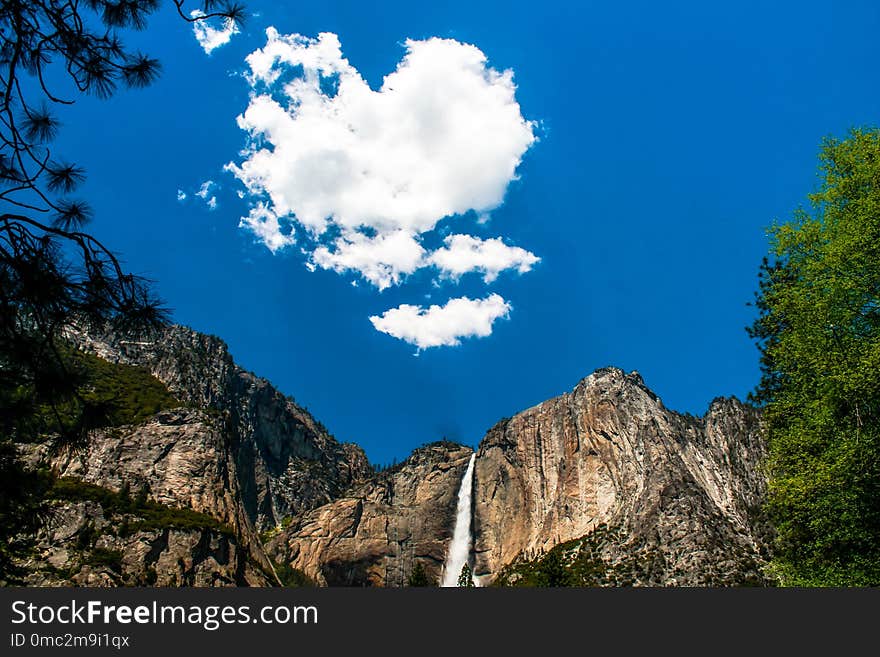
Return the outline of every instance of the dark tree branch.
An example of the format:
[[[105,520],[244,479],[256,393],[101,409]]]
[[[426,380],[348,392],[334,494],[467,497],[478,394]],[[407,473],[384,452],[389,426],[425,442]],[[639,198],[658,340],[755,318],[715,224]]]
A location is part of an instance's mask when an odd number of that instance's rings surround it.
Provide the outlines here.
[[[0,485],[9,470],[9,454],[4,441],[36,438],[48,428],[33,429],[34,408],[47,407],[54,418],[52,431],[63,444],[80,444],[102,414],[79,395],[77,373],[66,361],[65,333],[72,325],[90,329],[110,326],[120,331],[139,333],[157,328],[168,322],[168,311],[153,294],[150,281],[125,272],[117,256],[93,236],[82,230],[92,212],[84,201],[68,198],[84,180],[84,169],[53,154],[51,144],[61,124],[50,109],[71,105],[75,99],[63,97],[48,85],[50,68],[64,75],[78,92],[107,98],[121,88],[139,88],[153,83],[160,71],[160,62],[146,54],[127,51],[119,37],[121,29],[145,30],[149,17],[162,6],[160,0],[2,0],[0,7],[0,419]],[[203,0],[195,17],[184,13],[182,0],[172,0],[175,11],[188,24],[216,18],[241,24],[244,14],[240,4]],[[73,402],[81,411],[77,421],[66,425],[58,408]]]

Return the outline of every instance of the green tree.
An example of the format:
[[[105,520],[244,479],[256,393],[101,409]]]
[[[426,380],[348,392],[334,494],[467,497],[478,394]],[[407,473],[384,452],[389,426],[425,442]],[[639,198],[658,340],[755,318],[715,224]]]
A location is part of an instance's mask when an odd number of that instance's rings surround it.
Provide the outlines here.
[[[820,157],[821,186],[810,198],[810,210],[798,210],[792,220],[771,228],[771,257],[762,265],[757,303],[759,316],[750,330],[761,351],[762,378],[754,397],[764,408],[768,435],[769,511],[777,531],[774,562],[783,583],[791,585],[880,585],[880,132],[875,129],[853,130],[845,140],[826,139]]]
[[[110,327],[119,332],[140,332],[161,326],[167,319],[167,312],[152,293],[149,282],[125,272],[113,252],[84,229],[92,213],[88,203],[74,195],[85,174],[82,168],[51,150],[60,125],[55,111],[73,103],[79,94],[109,97],[120,87],[144,87],[157,78],[160,63],[146,54],[126,50],[120,37],[125,29],[140,30],[162,3],[156,0],[5,0],[0,5],[0,501],[0,579],[7,577],[16,536],[34,526],[34,496],[25,496],[21,478],[27,476],[16,458],[15,442],[38,439],[44,433],[54,434],[56,446],[82,446],[90,429],[105,423],[110,410],[105,402],[82,396],[86,373],[65,355],[64,331],[75,324],[85,328]],[[184,13],[182,0],[171,0],[176,12],[187,22],[213,19],[241,21],[241,6],[205,0],[196,15]],[[33,423],[35,414],[52,421],[49,427]]]
[[[460,575],[458,579],[458,587],[475,587],[473,579],[472,571],[468,563],[465,563],[462,568]]]
[[[553,549],[545,555],[541,563],[541,585],[551,587],[562,587],[569,586],[570,576],[565,562],[563,552],[559,549]]]
[[[427,587],[431,585],[426,572],[421,562],[416,562],[415,566],[410,574],[408,581],[408,586],[413,587]]]

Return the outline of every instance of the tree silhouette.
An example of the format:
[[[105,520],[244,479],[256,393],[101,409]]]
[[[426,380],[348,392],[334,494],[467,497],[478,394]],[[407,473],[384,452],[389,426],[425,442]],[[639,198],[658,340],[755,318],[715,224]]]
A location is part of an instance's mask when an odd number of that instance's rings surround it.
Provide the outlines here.
[[[109,410],[78,395],[85,375],[66,356],[65,331],[74,325],[87,329],[108,327],[120,333],[145,332],[165,324],[169,314],[152,292],[149,281],[125,272],[115,254],[83,229],[93,214],[87,202],[73,195],[85,176],[82,168],[52,152],[51,144],[60,126],[54,110],[71,104],[80,93],[107,98],[121,87],[132,88],[147,86],[159,75],[159,61],[145,54],[125,49],[119,32],[145,29],[148,17],[162,5],[158,0],[4,0],[0,6],[0,501],[0,579],[9,563],[9,539],[34,521],[13,442],[36,440],[41,434],[54,433],[56,446],[82,446],[90,429],[100,425]],[[184,14],[182,0],[171,0],[176,12],[188,23],[214,18],[242,22],[242,6],[205,0],[196,16]],[[48,80],[72,86],[71,97],[65,97]],[[73,402],[78,411],[73,418],[57,409]],[[38,414],[42,423],[32,422]]]
[[[458,587],[475,587],[473,580],[472,572],[470,567],[468,563],[465,563],[462,568],[460,575],[458,579]]]

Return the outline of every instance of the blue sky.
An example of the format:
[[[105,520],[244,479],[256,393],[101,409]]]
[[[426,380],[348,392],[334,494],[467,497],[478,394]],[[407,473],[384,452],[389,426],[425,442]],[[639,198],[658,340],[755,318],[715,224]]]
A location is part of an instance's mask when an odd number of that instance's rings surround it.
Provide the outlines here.
[[[474,446],[495,421],[567,390],[595,369],[609,364],[639,372],[669,408],[701,414],[716,395],[746,395],[758,378],[757,352],[745,332],[769,223],[789,216],[816,184],[816,156],[823,136],[878,123],[880,96],[875,67],[880,58],[880,8],[875,2],[769,3],[657,3],[379,2],[270,3],[250,0],[251,18],[242,32],[207,56],[188,27],[167,10],[154,17],[148,32],[126,39],[164,62],[162,78],[148,89],[120,93],[109,101],[86,99],[63,113],[58,151],[78,159],[89,175],[84,191],[96,209],[92,232],[120,253],[130,268],[153,278],[177,321],[224,338],[239,364],[269,379],[312,411],[341,440],[359,442],[375,463],[403,458],[414,446],[445,436]],[[375,202],[380,224],[393,209],[398,229],[419,213],[461,202],[462,192],[503,191],[503,201],[482,224],[474,211],[437,221],[435,229],[414,235],[429,258],[449,235],[466,235],[479,242],[496,238],[522,266],[523,251],[540,259],[486,281],[485,271],[451,276],[437,265],[418,268],[380,290],[360,271],[309,270],[324,245],[326,262],[340,267],[339,224],[315,241],[290,217],[298,241],[274,252],[238,223],[258,201],[224,165],[247,160],[248,134],[235,123],[251,102],[245,56],[266,45],[269,25],[282,35],[335,33],[350,68],[376,92],[408,51],[405,42],[438,37],[477,47],[496,71],[512,70],[519,115],[537,139],[522,151],[525,134],[503,101],[497,108],[478,94],[472,108],[487,121],[473,139],[499,145],[498,157],[476,162],[476,169],[420,208],[363,197],[363,208]],[[487,337],[462,338],[459,345],[421,349],[375,329],[370,319],[402,305],[443,306],[453,298],[488,299],[503,299]],[[373,118],[380,125],[401,126],[418,107],[422,89],[431,90],[430,65],[411,65],[414,95]],[[407,182],[432,181],[435,164],[451,175],[467,170],[470,154],[448,151],[446,165],[428,160],[401,164],[392,173]],[[394,168],[387,141],[359,140],[360,156]],[[449,41],[450,49],[425,53],[425,60],[452,67],[469,52]],[[214,180],[215,210],[194,194],[205,180]],[[446,126],[441,150],[461,134],[456,123]],[[348,201],[351,221],[357,223],[360,196]],[[313,200],[309,187],[293,199],[305,207]],[[512,156],[518,163],[514,177],[503,171]],[[329,190],[333,199],[352,191],[350,187]],[[453,90],[459,73],[447,75]]]

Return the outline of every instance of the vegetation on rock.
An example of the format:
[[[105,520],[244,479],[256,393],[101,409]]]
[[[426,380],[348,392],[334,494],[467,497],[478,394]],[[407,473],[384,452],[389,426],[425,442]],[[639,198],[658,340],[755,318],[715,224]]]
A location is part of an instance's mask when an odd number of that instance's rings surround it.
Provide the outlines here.
[[[300,570],[286,563],[279,563],[275,562],[274,567],[279,580],[284,587],[296,588],[309,587],[314,587],[315,583]]]
[[[132,495],[128,488],[116,491],[74,478],[57,478],[45,470],[31,473],[28,480],[34,488],[42,517],[65,522],[78,515],[82,519],[69,526],[76,528],[76,533],[59,543],[45,543],[54,530],[49,527],[38,533],[22,533],[14,537],[14,550],[8,551],[9,563],[0,577],[0,583],[19,584],[31,581],[49,582],[53,585],[70,585],[85,568],[102,573],[118,584],[153,585],[156,581],[156,571],[134,559],[125,569],[123,549],[138,542],[137,534],[143,533],[156,546],[156,541],[168,543],[168,532],[193,532],[208,541],[218,538],[235,541],[235,534],[231,528],[211,516],[188,509],[170,507],[148,499],[148,491],[142,490]],[[52,550],[63,549],[64,564],[53,565],[40,556],[47,549]]]
[[[520,559],[504,567],[493,582],[494,586],[536,587],[655,586],[661,585],[676,576],[661,548],[638,541],[630,541],[625,529],[602,524],[583,537],[557,545],[535,559]],[[703,573],[702,584],[708,586],[764,586],[770,583],[756,569],[753,557],[743,552],[740,556],[739,566],[735,571],[736,578],[731,578],[730,567],[715,572],[707,571]]]
[[[623,586],[632,585],[640,577],[648,576],[658,555],[651,553],[613,563],[608,556],[603,555],[603,549],[609,541],[617,541],[622,538],[620,530],[610,529],[606,525],[601,525],[587,536],[557,545],[544,554],[531,560],[519,560],[505,567],[493,583],[497,586],[542,587]]]
[[[427,574],[421,562],[416,562],[411,573],[410,574],[407,585],[410,587],[425,587],[432,586]]]
[[[49,500],[74,502],[89,501],[99,503],[106,517],[123,516],[119,530],[120,535],[129,535],[141,530],[159,530],[168,529],[191,530],[210,530],[229,536],[235,535],[232,529],[212,516],[189,509],[172,507],[147,499],[147,491],[143,490],[133,497],[128,489],[124,488],[118,492],[77,479],[68,477],[54,478],[44,474],[50,481],[44,497]]]
[[[119,363],[112,363],[93,355],[66,348],[64,352],[64,361],[69,370],[76,373],[79,383],[74,398],[52,405],[43,405],[37,408],[32,420],[29,424],[31,437],[38,440],[47,435],[57,435],[71,430],[85,410],[84,405],[88,405],[93,415],[90,422],[92,428],[113,427],[139,423],[160,411],[180,406],[180,402],[172,396],[167,387],[143,368]]]
[[[14,432],[0,438],[0,471],[2,478],[0,500],[0,549],[0,576],[8,575],[13,559],[23,548],[22,535],[34,531],[46,514],[46,495],[54,489],[40,474],[28,470],[19,460],[15,443],[42,441],[76,433],[82,429],[83,423],[90,428],[109,427],[138,423],[159,411],[180,405],[164,385],[142,368],[112,363],[65,346],[60,353],[65,368],[76,382],[75,394],[55,399],[54,403],[31,404],[27,397],[31,394],[28,387],[22,386],[7,395],[7,400],[18,408]],[[29,408],[27,413],[22,410],[25,405]]]

